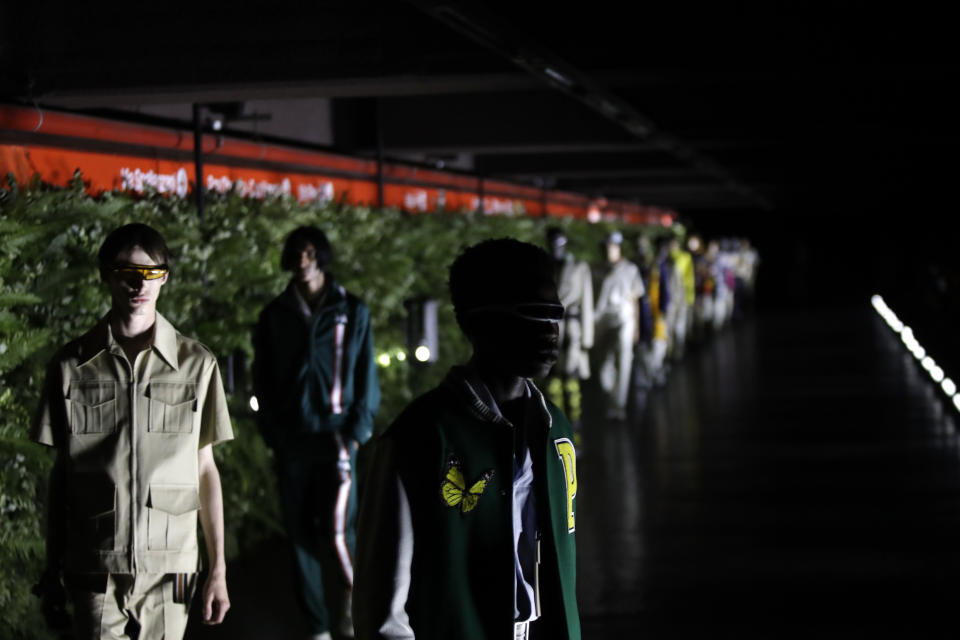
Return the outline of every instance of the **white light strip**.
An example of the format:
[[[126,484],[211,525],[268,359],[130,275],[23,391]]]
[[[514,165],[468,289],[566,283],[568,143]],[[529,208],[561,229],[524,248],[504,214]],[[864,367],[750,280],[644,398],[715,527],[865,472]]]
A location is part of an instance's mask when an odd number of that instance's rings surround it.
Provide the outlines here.
[[[573,81],[560,72],[557,71],[549,67],[545,67],[543,71],[547,76],[565,86],[570,87],[574,86]]]
[[[956,385],[950,378],[946,378],[941,382],[941,387],[946,395],[951,397],[955,395],[957,391]]]
[[[899,334],[902,342],[911,353],[920,363],[923,369],[927,371],[935,383],[939,384],[943,392],[952,400],[955,407],[960,411],[960,394],[954,381],[946,376],[943,370],[919,343],[910,327],[903,324],[882,298],[878,295],[873,295],[871,299],[871,305],[894,332]]]
[[[878,294],[871,297],[871,302],[874,307],[887,323],[895,332],[900,333],[904,328],[903,324]]]

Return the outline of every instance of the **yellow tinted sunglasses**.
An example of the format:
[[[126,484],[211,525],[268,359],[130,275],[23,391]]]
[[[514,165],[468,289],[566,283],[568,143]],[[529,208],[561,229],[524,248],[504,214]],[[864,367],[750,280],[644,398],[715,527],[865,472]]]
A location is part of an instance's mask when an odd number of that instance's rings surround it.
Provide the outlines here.
[[[168,266],[164,264],[154,265],[123,264],[112,267],[110,271],[122,276],[129,276],[136,275],[145,280],[153,280],[161,278],[168,273]]]

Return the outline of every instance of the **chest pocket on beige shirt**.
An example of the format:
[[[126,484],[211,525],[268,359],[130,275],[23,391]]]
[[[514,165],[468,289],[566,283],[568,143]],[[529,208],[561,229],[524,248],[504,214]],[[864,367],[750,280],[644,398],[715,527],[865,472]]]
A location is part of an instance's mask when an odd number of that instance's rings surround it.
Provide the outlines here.
[[[115,431],[117,426],[116,403],[116,385],[114,381],[83,380],[70,383],[67,400],[67,407],[71,432],[75,434],[92,434],[111,433]]]
[[[148,384],[146,395],[149,399],[149,416],[147,430],[151,432],[176,433],[189,433],[193,431],[196,412],[196,384],[188,382],[171,382],[153,381]]]

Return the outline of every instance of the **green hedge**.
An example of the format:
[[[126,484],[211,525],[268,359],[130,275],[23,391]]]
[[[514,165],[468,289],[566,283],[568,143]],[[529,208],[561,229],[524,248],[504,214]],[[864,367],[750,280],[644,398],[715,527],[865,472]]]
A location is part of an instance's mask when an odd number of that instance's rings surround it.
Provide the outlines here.
[[[465,359],[470,351],[456,328],[446,289],[447,268],[461,248],[486,238],[508,236],[541,244],[547,223],[567,226],[573,252],[594,261],[600,258],[600,241],[607,227],[580,222],[456,213],[414,215],[341,204],[301,205],[288,198],[253,200],[233,195],[210,194],[203,221],[191,201],[151,194],[141,198],[114,192],[91,198],[78,174],[67,188],[56,188],[37,181],[22,187],[9,178],[0,193],[0,497],[0,638],[45,637],[36,600],[28,589],[39,574],[43,557],[43,512],[51,452],[27,441],[29,424],[36,407],[45,364],[59,346],[87,330],[107,311],[109,298],[98,278],[95,254],[106,233],[119,225],[138,220],[163,232],[174,256],[172,276],[162,292],[158,309],[186,335],[196,337],[214,350],[226,371],[228,354],[238,363],[251,362],[251,329],[261,308],[284,288],[288,278],[278,267],[283,237],[297,225],[314,224],[325,230],[334,248],[334,273],[345,287],[365,300],[371,308],[377,352],[394,355],[404,347],[404,299],[427,295],[440,299],[440,362],[423,370],[412,370],[410,359],[379,368],[383,399],[376,426],[382,430],[414,395],[436,384],[450,365]],[[223,479],[228,557],[233,557],[280,530],[270,455],[257,434],[249,407],[248,374],[238,365],[238,387],[230,399],[236,440],[215,450]]]

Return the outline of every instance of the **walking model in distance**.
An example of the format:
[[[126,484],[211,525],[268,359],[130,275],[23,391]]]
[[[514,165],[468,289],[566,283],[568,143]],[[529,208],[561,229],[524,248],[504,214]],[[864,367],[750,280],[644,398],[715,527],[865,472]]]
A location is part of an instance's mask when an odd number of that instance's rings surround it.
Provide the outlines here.
[[[457,321],[472,345],[474,354],[466,365],[453,367],[441,385],[415,400],[377,440],[361,500],[354,610],[358,638],[436,640],[580,639],[580,631],[575,592],[576,459],[570,424],[559,409],[543,396],[529,378],[545,376],[558,358],[558,325],[564,314],[556,292],[551,258],[538,247],[509,239],[485,241],[464,251],[452,265],[449,283]]]
[[[315,227],[299,227],[287,237],[281,259],[282,268],[293,273],[288,287],[261,312],[254,336],[255,358],[253,367],[254,387],[259,406],[258,423],[264,439],[274,451],[284,523],[292,548],[300,604],[312,638],[353,638],[353,624],[350,618],[357,493],[355,473],[357,448],[370,438],[380,396],[374,355],[370,311],[364,303],[339,285],[329,270],[333,253],[325,234]]]
[[[634,348],[640,338],[640,300],[645,292],[639,269],[622,255],[623,235],[618,232],[611,232],[605,239],[607,263],[600,288],[596,306],[596,340],[594,348],[595,369],[604,395],[608,417],[621,420],[625,418],[630,385]]]
[[[670,331],[670,342],[672,346],[671,357],[675,360],[680,360],[684,355],[687,343],[692,333],[696,295],[696,287],[693,257],[683,246],[683,235],[677,235],[669,240],[669,251],[670,257],[678,284],[678,295],[676,295],[676,311]]]
[[[552,256],[559,298],[564,308],[564,318],[559,324],[559,358],[547,381],[548,397],[562,409],[577,429],[582,417],[582,404],[581,381],[590,378],[589,350],[593,345],[594,336],[593,307],[593,289],[590,269],[587,263],[576,259],[567,249],[567,237],[564,231],[558,227],[551,227],[547,232],[547,244]]]
[[[62,347],[51,363],[33,438],[58,450],[51,480],[46,572],[41,584],[48,619],[63,619],[61,576],[73,603],[76,639],[124,639],[130,626],[139,628],[139,640],[176,640],[184,637],[190,602],[197,584],[200,559],[197,537],[198,516],[203,529],[210,568],[200,597],[204,623],[221,623],[230,605],[226,585],[221,484],[211,447],[233,437],[217,360],[205,346],[180,334],[156,309],[158,295],[170,276],[170,255],[160,233],[143,224],[129,224],[110,233],[99,250],[100,274],[111,294],[111,309],[88,333]]]

